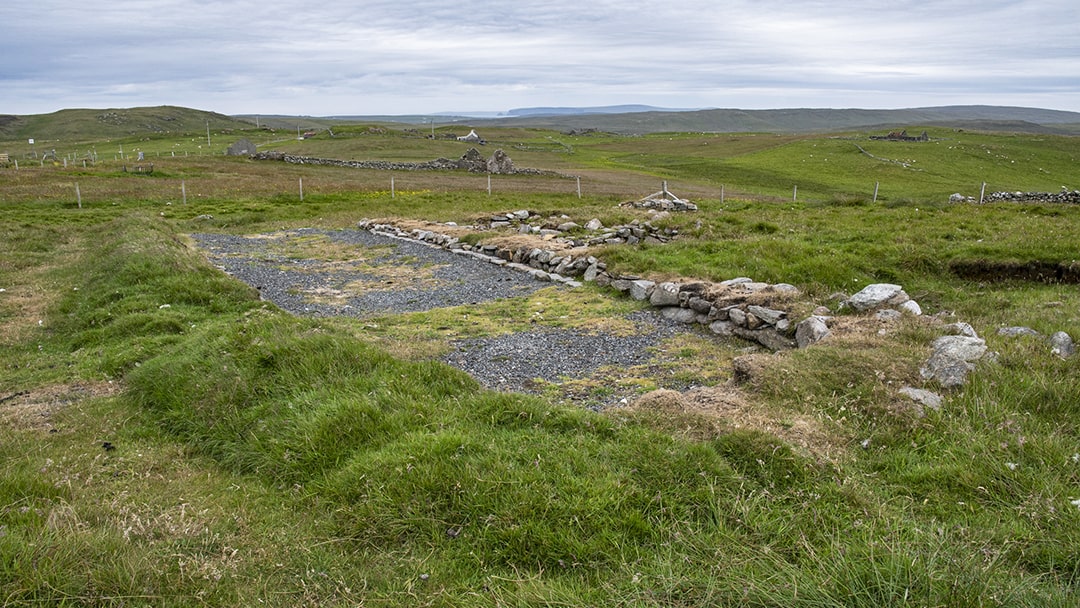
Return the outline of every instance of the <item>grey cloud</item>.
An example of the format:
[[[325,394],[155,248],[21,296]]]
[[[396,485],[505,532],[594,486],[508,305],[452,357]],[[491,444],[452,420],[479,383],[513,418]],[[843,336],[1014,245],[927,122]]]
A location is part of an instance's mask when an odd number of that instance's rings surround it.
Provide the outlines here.
[[[19,58],[0,66],[0,112],[33,113],[93,104],[128,105],[171,103],[227,112],[324,113],[388,113],[475,109],[504,109],[525,105],[592,105],[683,100],[682,106],[778,107],[785,105],[849,106],[853,100],[895,108],[894,100],[923,99],[928,106],[939,102],[1004,103],[1080,110],[1080,42],[1072,31],[1080,18],[1080,8],[1062,0],[939,1],[727,2],[688,0],[664,4],[634,0],[579,2],[512,3],[483,0],[341,3],[298,6],[277,0],[232,2],[132,0],[89,10],[84,4],[57,0],[0,7],[0,56]]]

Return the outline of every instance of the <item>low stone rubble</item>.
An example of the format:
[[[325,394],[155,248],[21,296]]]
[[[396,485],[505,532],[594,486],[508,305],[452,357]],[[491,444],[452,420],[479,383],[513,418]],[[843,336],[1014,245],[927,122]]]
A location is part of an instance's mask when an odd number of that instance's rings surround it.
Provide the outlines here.
[[[698,206],[688,200],[682,199],[668,191],[666,181],[661,191],[642,198],[635,201],[628,201],[620,204],[619,206],[649,209],[668,212],[690,212],[698,210]]]
[[[366,219],[358,222],[358,228],[389,236],[418,241],[529,273],[536,279],[577,286],[587,281],[610,287],[638,301],[646,301],[667,318],[688,324],[701,324],[717,335],[738,337],[758,343],[774,351],[808,346],[828,335],[827,316],[817,315],[796,323],[790,317],[790,312],[782,307],[795,301],[800,295],[799,289],[789,284],[769,284],[742,277],[715,283],[699,281],[658,283],[638,276],[612,274],[605,263],[590,254],[518,245],[507,247],[491,244],[470,244],[443,233],[419,228],[407,229]],[[533,215],[523,210],[491,217],[493,227],[511,228],[529,219]],[[597,243],[606,244],[618,237],[583,238],[563,237],[562,245],[575,247]],[[641,230],[643,234],[652,234],[655,228],[646,224],[615,229],[614,235],[623,230]],[[872,307],[872,297],[858,294],[855,300],[859,306]],[[563,230],[575,231],[580,226],[566,224],[561,225]],[[890,303],[900,299],[894,290],[890,290]],[[633,243],[628,239],[617,242]],[[911,300],[904,294],[903,301]]]
[[[654,225],[650,222],[661,220],[668,216],[659,213],[655,214],[650,220],[642,221],[635,220],[629,224],[611,227],[605,227],[600,220],[594,218],[582,226],[565,216],[544,218],[527,210],[519,210],[513,212],[496,214],[477,219],[470,228],[478,230],[509,230],[522,234],[538,236],[569,247],[589,247],[625,244],[634,245],[639,243],[660,244],[668,242],[678,236],[678,230],[674,228],[662,228]]]
[[[775,351],[808,347],[829,337],[834,316],[828,308],[820,306],[808,315],[796,321],[791,310],[798,308],[800,291],[791,284],[769,284],[742,277],[716,283],[701,281],[676,281],[656,282],[638,276],[612,274],[605,263],[582,250],[554,250],[518,245],[507,247],[489,244],[471,245],[454,237],[431,230],[415,228],[409,229],[365,219],[358,222],[358,228],[393,237],[413,240],[529,273],[538,280],[551,281],[577,287],[589,281],[618,291],[637,301],[647,302],[668,320],[704,326],[718,336],[736,336]],[[968,323],[958,322],[940,326],[943,334],[932,343],[932,354],[920,370],[923,380],[947,391],[963,386],[978,362],[996,357]],[[839,303],[839,312],[873,313],[880,321],[890,321],[905,315],[922,316],[922,308],[898,284],[871,284]],[[562,246],[579,247],[606,243],[615,236],[592,238],[580,235],[578,225],[567,221],[555,229],[538,228],[527,221],[534,216],[526,211],[491,216],[488,228],[515,228],[530,233],[553,230]],[[897,391],[921,408],[940,409],[942,396],[923,388],[904,386]],[[1066,358],[1076,353],[1074,343],[1066,332],[1058,332],[1048,339],[1053,354]],[[652,234],[653,227],[646,225],[605,229],[596,219],[586,224],[587,230],[643,230],[642,234]],[[1042,336],[1033,330],[1015,327],[998,330],[1002,336]]]

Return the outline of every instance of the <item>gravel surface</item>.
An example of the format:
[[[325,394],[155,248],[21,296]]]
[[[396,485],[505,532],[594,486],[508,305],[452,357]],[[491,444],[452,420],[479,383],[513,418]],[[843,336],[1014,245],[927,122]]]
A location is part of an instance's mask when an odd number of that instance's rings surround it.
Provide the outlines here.
[[[666,338],[673,336],[686,328],[650,311],[639,311],[628,316],[635,324],[638,333],[628,336],[618,336],[607,334],[594,334],[572,329],[541,329],[488,338],[464,340],[455,343],[457,350],[443,359],[450,364],[467,371],[488,388],[529,392],[534,379],[556,382],[564,378],[578,378],[588,376],[604,365],[628,367],[648,363],[652,357],[649,348]]]
[[[367,261],[373,267],[381,264],[414,268],[413,277],[396,277],[390,282],[386,277],[340,264],[331,266],[320,260],[292,258],[280,252],[281,239],[212,234],[192,234],[202,248],[207,251],[212,262],[229,274],[259,289],[263,297],[290,312],[301,315],[367,317],[390,313],[417,312],[530,294],[551,284],[538,281],[522,273],[418,243],[374,234],[366,231],[301,229],[284,233],[286,239],[323,235],[336,243],[389,250]],[[367,288],[359,293],[349,287],[359,282],[367,284]],[[339,297],[316,297],[339,293]]]
[[[479,303],[493,299],[526,296],[553,283],[538,281],[527,274],[411,241],[390,238],[365,231],[304,229],[256,237],[209,234],[191,235],[214,263],[231,275],[259,289],[263,298],[296,315],[365,317]],[[602,366],[632,366],[647,363],[651,358],[649,348],[687,328],[648,310],[629,314],[638,331],[629,336],[590,333],[579,330],[546,328],[488,338],[454,341],[455,349],[443,360],[471,374],[487,388],[530,393],[537,378],[556,383],[561,379],[587,377]],[[327,236],[332,242],[378,249],[374,257],[368,256],[365,265],[297,258],[284,254],[285,239]],[[397,273],[392,281],[372,270],[382,265],[413,269],[420,280]]]

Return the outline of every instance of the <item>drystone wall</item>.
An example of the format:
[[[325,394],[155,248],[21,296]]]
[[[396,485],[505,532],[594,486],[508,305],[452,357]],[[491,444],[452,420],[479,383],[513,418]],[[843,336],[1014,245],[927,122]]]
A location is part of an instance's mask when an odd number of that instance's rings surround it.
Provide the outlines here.
[[[1023,192],[1019,191],[1011,192],[994,192],[983,196],[983,203],[1005,202],[1028,203],[1048,203],[1071,204],[1080,204],[1080,190],[1073,190],[1063,187],[1058,193],[1042,192]],[[950,202],[957,202],[978,203],[979,199],[975,197],[967,197],[958,193],[950,195]]]
[[[500,149],[496,150],[490,158],[486,159],[475,148],[471,148],[457,160],[442,158],[420,163],[398,162],[374,160],[364,161],[355,161],[322,158],[289,154],[275,151],[263,152],[251,155],[252,160],[260,160],[281,161],[293,164],[302,164],[367,169],[402,171],[463,170],[475,173],[509,174],[522,175],[538,175],[566,177],[554,172],[525,168],[516,168],[511,158]]]
[[[470,244],[447,234],[419,228],[410,229],[364,219],[359,222],[357,227],[383,235],[414,240],[532,274],[535,279],[579,286],[585,281],[611,287],[638,301],[646,301],[667,318],[681,322],[705,325],[717,335],[737,336],[776,350],[805,346],[828,335],[817,326],[826,323],[827,316],[821,315],[806,322],[810,325],[801,329],[782,305],[796,300],[801,292],[790,284],[769,284],[745,278],[736,278],[718,283],[698,281],[657,283],[638,276],[609,273],[607,265],[591,254],[521,245]],[[550,238],[562,246],[578,248],[595,244],[631,243],[652,239],[660,242],[674,237],[646,222],[606,229],[591,220],[592,234],[578,232],[580,226],[567,222],[554,229],[539,228],[535,225],[519,224]],[[513,216],[520,222],[530,216],[526,210],[494,217],[492,224],[501,224]],[[893,294],[896,299],[907,299],[905,295]]]

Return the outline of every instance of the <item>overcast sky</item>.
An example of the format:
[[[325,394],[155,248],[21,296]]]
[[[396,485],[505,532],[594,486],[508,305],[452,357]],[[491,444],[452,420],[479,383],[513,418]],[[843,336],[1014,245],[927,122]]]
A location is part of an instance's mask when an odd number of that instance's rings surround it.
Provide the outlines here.
[[[176,105],[231,114],[350,115],[419,114],[453,111],[503,111],[520,107],[643,104],[673,108],[898,108],[962,104],[1009,105],[1080,111],[1080,3],[1076,0],[937,0],[723,1],[553,0],[526,2],[507,0],[374,0],[307,3],[275,0],[31,0],[7,0],[0,7],[0,114],[40,114],[62,109]]]

